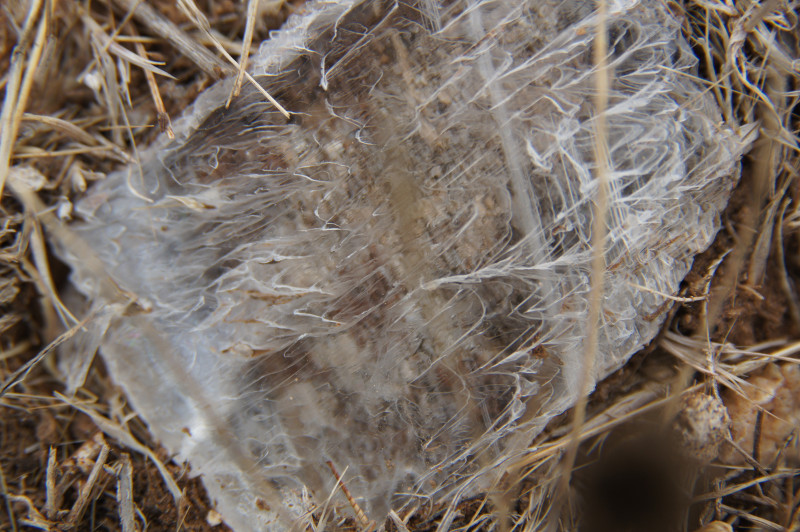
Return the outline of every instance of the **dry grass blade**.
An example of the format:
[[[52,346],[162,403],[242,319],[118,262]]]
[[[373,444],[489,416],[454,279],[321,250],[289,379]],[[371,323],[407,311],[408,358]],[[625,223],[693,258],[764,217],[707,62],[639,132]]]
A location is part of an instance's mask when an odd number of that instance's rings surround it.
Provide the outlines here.
[[[568,500],[569,482],[579,446],[581,431],[585,422],[587,401],[595,378],[597,352],[599,345],[599,331],[606,269],[605,258],[605,246],[607,227],[610,162],[608,158],[608,134],[605,114],[608,106],[610,75],[607,63],[608,46],[607,7],[605,0],[600,0],[597,8],[594,46],[595,80],[596,85],[594,146],[596,166],[596,174],[595,179],[597,192],[592,221],[592,241],[591,289],[588,297],[589,305],[587,320],[587,336],[583,342],[584,351],[583,372],[576,404],[573,410],[573,426],[568,447],[562,465],[563,469],[559,483],[556,504],[557,511],[553,514],[553,523],[550,528],[554,530],[561,511],[557,507]]]
[[[718,361],[720,350],[715,347],[699,346],[700,339],[694,344],[688,345],[685,337],[668,332],[665,335],[660,344],[665,350],[695,370],[711,378],[713,382],[718,382],[728,388],[738,390],[745,384],[743,380],[733,373],[728,365],[722,364]]]
[[[90,32],[90,45],[94,59],[93,64],[88,67],[82,77],[83,83],[92,88],[105,105],[105,110],[113,127],[111,133],[114,144],[121,146],[125,143],[120,124],[120,113],[123,108],[121,96],[124,92],[117,79],[117,67],[116,63],[102,44],[98,41],[94,32]]]
[[[231,100],[239,95],[242,83],[246,70],[251,46],[256,22],[256,16],[259,5],[259,0],[248,0],[248,5],[246,26],[242,49],[239,62],[238,72],[230,95],[227,102],[226,106],[230,105]]]
[[[23,160],[38,159],[51,159],[70,156],[81,155],[94,155],[104,159],[106,154],[114,150],[116,148],[103,146],[97,146],[95,147],[87,147],[61,150],[49,151],[38,148],[22,147],[15,153],[15,159]]]
[[[707,300],[707,295],[691,297],[681,297],[675,296],[649,288],[639,284],[633,282],[629,282],[630,285],[640,290],[647,292],[653,293],[671,301],[683,303],[691,303],[701,301]]]
[[[207,19],[192,0],[179,0],[179,5],[185,13],[205,35],[208,40],[212,42],[217,49],[230,64],[245,76],[245,77],[253,86],[257,90],[280,112],[288,119],[292,116],[282,105],[269,94],[263,86],[259,83],[245,70],[240,65],[227,51],[223,45],[216,39],[210,31],[210,25]]]
[[[144,70],[153,74],[157,74],[170,79],[176,79],[170,74],[160,69],[155,65],[161,64],[149,60],[145,57],[132,52],[126,48],[117,43],[103,31],[103,29],[88,15],[83,17],[83,23],[91,32],[93,38],[97,39],[103,52],[108,51],[115,55],[125,62],[135,65]]]
[[[36,268],[36,275],[40,278],[45,290],[43,294],[48,298],[65,326],[71,326],[79,321],[71,312],[61,300],[57,292],[49,265],[46,248],[45,240],[42,229],[32,210],[26,208],[26,221],[31,227],[31,248]],[[19,199],[34,194],[29,190],[25,190],[14,182],[11,186]]]
[[[141,23],[156,35],[171,44],[200,68],[203,72],[215,78],[220,78],[233,72],[229,66],[200,45],[176,25],[161,15],[151,6],[140,0],[114,0],[115,4],[128,12],[132,12],[135,19]]]
[[[584,425],[578,436],[580,443],[608,432],[612,429],[648,412],[656,410],[673,401],[674,397],[659,398],[655,391],[642,391],[636,397],[634,402],[625,397],[620,405],[613,405],[608,411],[593,417],[591,426]],[[535,469],[549,460],[556,458],[568,448],[575,436],[569,433],[559,438],[553,438],[534,446],[529,449],[530,453],[514,464],[514,468],[524,468]],[[698,390],[698,386],[686,389],[683,393],[688,393]]]
[[[312,524],[312,529],[315,531],[323,531],[327,529],[331,502],[336,493],[339,488],[339,483],[338,481],[330,490],[327,497],[321,507],[321,511],[316,512],[318,516],[317,521],[314,525],[313,521],[313,517],[309,511],[307,518]],[[347,474],[347,468],[344,469],[343,475]]]
[[[11,157],[20,121],[28,100],[31,86],[44,44],[47,27],[47,15],[41,15],[44,0],[36,0],[31,3],[29,13],[23,28],[23,33],[11,57],[11,66],[5,89],[5,94],[0,121],[0,198],[2,196],[9,173]],[[27,51],[33,39],[33,47],[28,56]]]
[[[170,119],[164,106],[153,72],[145,69],[145,74],[151,94],[157,110],[159,127],[160,131],[166,134],[171,139],[175,138]],[[144,57],[148,55],[142,43],[135,43],[138,54]]]
[[[107,149],[94,152],[105,158],[106,150],[113,152],[109,155],[119,162],[130,162],[130,157],[126,154],[122,148],[113,144],[106,139],[99,135],[95,136],[90,134],[83,129],[68,121],[57,117],[24,113],[22,117],[22,121],[35,122],[44,125],[90,147],[95,147],[101,146]]]
[[[793,470],[788,471],[782,471],[762,476],[744,483],[728,485],[723,489],[700,495],[694,498],[696,502],[708,500],[720,499],[727,496],[744,490],[750,487],[794,476],[798,473]]]
[[[63,333],[35,356],[24,363],[7,378],[0,389],[0,399],[6,394],[10,388],[23,381],[36,365],[40,363],[46,356],[59,346],[79,332],[94,316],[92,314]]]

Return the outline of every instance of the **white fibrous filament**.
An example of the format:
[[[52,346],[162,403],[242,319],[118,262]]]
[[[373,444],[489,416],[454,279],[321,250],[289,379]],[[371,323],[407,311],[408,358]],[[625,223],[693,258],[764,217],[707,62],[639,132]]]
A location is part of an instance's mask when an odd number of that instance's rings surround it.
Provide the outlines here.
[[[232,79],[208,89],[174,126],[176,140],[161,138],[141,154],[141,168],[126,169],[95,185],[75,207],[73,228],[97,260],[88,261],[68,247],[61,252],[73,268],[73,280],[96,307],[111,308],[117,293],[148,304],[113,315],[100,347],[110,372],[163,445],[200,474],[224,519],[237,530],[284,530],[321,508],[338,483],[326,463],[334,464],[367,517],[381,523],[389,510],[436,502],[454,503],[494,487],[510,459],[522,457],[550,419],[576,403],[586,370],[597,380],[618,368],[656,334],[694,256],[710,244],[739,171],[744,136],[723,126],[716,104],[696,78],[698,62],[681,33],[680,21],[658,0],[620,0],[609,5],[607,65],[610,83],[605,118],[608,168],[607,234],[603,248],[606,267],[595,368],[584,365],[597,179],[595,124],[594,3],[577,0],[313,1],[250,57],[250,73],[292,115],[288,119],[248,82],[227,108]],[[109,293],[106,278],[120,290]]]

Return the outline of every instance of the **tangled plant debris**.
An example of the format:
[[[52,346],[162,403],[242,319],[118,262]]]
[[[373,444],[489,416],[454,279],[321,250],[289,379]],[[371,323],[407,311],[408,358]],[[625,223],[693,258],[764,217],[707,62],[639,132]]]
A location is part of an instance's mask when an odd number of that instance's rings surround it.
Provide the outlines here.
[[[558,459],[577,439],[608,438],[611,458],[630,445],[609,431],[642,410],[680,414],[667,431],[677,431],[675,459],[714,469],[721,437],[727,440],[723,463],[753,466],[758,484],[793,478],[791,430],[769,446],[770,464],[742,442],[761,433],[728,436],[725,422],[700,431],[706,420],[726,419],[716,386],[729,387],[723,397],[754,397],[743,377],[765,364],[764,349],[790,362],[796,349],[779,343],[744,350],[711,343],[731,318],[731,294],[757,294],[775,255],[783,265],[776,275],[787,321],[796,313],[792,257],[782,245],[794,236],[791,161],[796,159],[796,82],[790,6],[738,8],[721,4],[615,3],[607,12],[607,110],[597,112],[596,13],[583,2],[406,3],[345,1],[311,3],[249,58],[249,77],[225,62],[250,47],[256,2],[252,2],[241,46],[218,34],[190,1],[180,4],[196,27],[194,41],[177,38],[188,26],[158,33],[159,9],[135,10],[139,28],[168,40],[211,76],[241,73],[206,90],[180,119],[170,121],[154,75],[176,74],[144,52],[154,41],[118,36],[133,23],[80,13],[98,60],[82,65],[78,79],[91,89],[112,124],[132,126],[130,65],[142,69],[164,134],[147,149],[130,145],[143,130],[131,126],[97,130],[69,117],[22,116],[30,90],[23,66],[35,73],[39,54],[46,58],[46,13],[31,5],[31,24],[7,79],[3,121],[21,134],[3,139],[11,169],[2,176],[29,217],[10,214],[7,234],[29,266],[49,324],[61,319],[69,329],[28,362],[10,366],[3,391],[27,385],[43,367],[66,382],[68,395],[56,395],[56,403],[83,413],[112,440],[154,461],[179,508],[183,497],[164,460],[135,437],[119,400],[102,409],[85,401],[85,391],[99,385],[92,355],[99,345],[111,375],[167,451],[199,472],[225,521],[237,528],[379,526],[389,529],[534,528],[558,517],[567,530],[581,518],[558,500],[575,496],[555,486],[572,464]],[[10,521],[21,511],[34,526],[76,526],[115,475],[121,527],[131,530],[144,523],[135,508],[130,457],[96,444],[72,499],[40,504],[4,488]],[[641,367],[662,377],[635,372],[623,388],[598,392],[575,430],[558,415],[581,398],[584,385],[615,370],[658,333],[665,319],[673,328]],[[696,254],[710,245],[739,170],[738,159],[752,146],[742,187],[752,189],[730,219],[743,227],[760,227],[703,255],[677,298],[678,289]],[[716,503],[714,511],[689,516],[691,500],[677,500],[668,510],[683,525],[750,519],[752,509]],[[594,325],[589,308],[593,255],[606,263],[595,367],[584,358]],[[58,249],[89,304],[83,310],[61,284],[59,266],[48,259],[45,237]],[[37,142],[56,140],[49,128],[80,143],[54,152],[66,160],[58,172],[38,160]],[[751,515],[753,522],[796,518],[792,494],[771,490],[778,514]],[[738,472],[709,476],[742,488],[709,492],[724,499],[752,485]],[[597,214],[603,183],[598,181],[598,145],[608,160],[608,204]],[[607,239],[593,247],[592,221],[607,218]],[[5,345],[11,361],[38,340]],[[8,304],[25,279],[10,275]],[[765,401],[760,411],[747,416],[781,415]],[[577,460],[595,460],[591,447],[582,447]],[[671,372],[667,352],[685,365]],[[215,527],[220,515],[209,511],[206,525]],[[670,310],[676,301],[688,307],[676,315]],[[692,384],[695,369],[708,385]],[[684,402],[669,400],[686,387]],[[136,6],[117,2],[127,16]],[[607,130],[597,142],[601,117]],[[57,493],[73,485],[62,478]]]

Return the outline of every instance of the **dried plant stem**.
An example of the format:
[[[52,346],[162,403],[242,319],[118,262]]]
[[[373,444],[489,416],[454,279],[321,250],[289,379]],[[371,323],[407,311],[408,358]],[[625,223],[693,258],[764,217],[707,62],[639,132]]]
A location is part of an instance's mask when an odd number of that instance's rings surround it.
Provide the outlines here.
[[[101,146],[106,149],[114,152],[115,158],[121,162],[130,162],[130,158],[126,156],[123,150],[100,135],[94,136],[90,134],[83,129],[68,121],[54,116],[48,116],[29,113],[22,114],[22,121],[29,122],[34,122],[43,125],[90,147],[94,147]],[[98,150],[98,154],[102,155],[103,151]]]
[[[607,127],[605,113],[608,103],[609,84],[607,64],[607,8],[605,0],[601,0],[598,4],[596,34],[594,43],[596,96],[595,101],[595,141],[597,197],[595,205],[592,227],[592,265],[588,312],[583,366],[577,401],[573,411],[572,427],[557,490],[556,508],[560,508],[567,499],[570,478],[581,437],[581,432],[586,416],[586,404],[594,382],[602,305],[605,271],[605,240],[607,232],[606,224],[608,204],[609,170],[607,139]],[[556,520],[560,511],[552,517]]]
[[[148,4],[139,0],[114,0],[115,4],[129,12],[133,13],[134,18],[155,34],[171,44],[200,68],[205,73],[215,78],[221,78],[233,71],[228,65],[201,46],[191,37],[173,23],[164,17]]]
[[[87,480],[80,491],[78,499],[66,518],[66,523],[73,525],[77,524],[84,512],[101,471],[107,459],[110,449],[108,445],[104,443]]]
[[[182,492],[169,471],[153,450],[139,442],[130,432],[127,426],[123,426],[101,415],[88,405],[56,392],[55,396],[64,403],[89,416],[100,430],[120,444],[149,458],[159,471],[169,492],[173,496],[177,508],[182,497]]]
[[[756,141],[750,156],[752,161],[751,178],[742,184],[749,188],[748,200],[740,225],[741,229],[735,247],[726,262],[726,267],[712,292],[703,318],[706,324],[705,337],[709,341],[720,318],[725,304],[733,295],[738,285],[741,273],[747,271],[747,286],[752,287],[761,282],[770,245],[772,239],[761,235],[767,227],[771,231],[775,209],[764,211],[764,206],[775,198],[779,167],[786,130],[781,121],[781,111],[784,106],[785,80],[772,63],[774,57],[780,58],[780,54],[773,53],[755,73],[748,71],[748,63],[742,50],[749,31],[764,17],[766,4],[760,6],[756,4],[735,23],[726,48],[726,63],[740,83],[755,97],[754,111],[757,119],[761,121],[760,136]],[[748,75],[756,74],[763,89],[749,79]],[[776,103],[784,103],[777,110]]]
[[[49,520],[54,520],[57,514],[56,477],[56,451],[54,447],[50,446],[48,454],[48,459],[46,473],[46,492],[45,515]]]
[[[51,274],[43,230],[34,215],[35,211],[29,211],[26,214],[27,218],[26,222],[32,226],[30,237],[31,250],[33,255],[36,271],[42,281],[44,291],[43,295],[48,298],[56,311],[60,319],[65,326],[71,326],[80,322],[70,311],[62,301],[58,295],[56,287]],[[18,187],[13,187],[15,192],[19,192]]]
[[[707,295],[691,297],[684,297],[674,296],[664,292],[660,291],[641,285],[637,283],[629,282],[629,286],[630,285],[640,290],[654,294],[674,302],[686,303],[690,303],[694,302],[703,301],[707,299]]]
[[[0,399],[7,393],[9,389],[25,379],[25,378],[36,365],[58,346],[72,337],[90,321],[94,316],[93,312],[87,316],[84,320],[78,323],[60,335],[35,356],[22,365],[7,378],[0,388]]]
[[[786,209],[791,202],[788,198],[784,198],[776,226],[775,245],[777,263],[780,267],[779,269],[781,286],[786,296],[788,309],[792,320],[797,328],[800,329],[800,307],[798,304],[797,296],[791,285],[791,282],[786,268],[786,264],[784,246],[783,229]]]
[[[134,514],[133,491],[133,467],[130,455],[123,453],[121,459],[121,465],[117,480],[117,491],[116,496],[119,507],[119,512],[120,520],[123,532],[136,532],[137,529]]]
[[[171,124],[170,118],[165,108],[154,74],[149,70],[143,69],[157,111],[158,121],[160,131],[166,134],[169,139],[174,139],[175,137]],[[137,42],[135,46],[138,54],[147,60],[147,53],[145,48],[142,44]]]
[[[9,172],[11,156],[22,115],[26,106],[36,68],[44,46],[47,27],[47,16],[40,16],[44,0],[33,0],[23,30],[22,35],[12,54],[10,70],[5,89],[5,94],[2,111],[0,115],[0,197],[2,195]],[[26,54],[33,38],[33,48],[26,59]],[[38,19],[38,25],[34,36],[34,29]]]
[[[255,80],[252,75],[245,71],[243,71],[244,77],[280,112],[288,119],[292,116],[285,108],[266,91],[262,85]],[[233,66],[239,66],[233,57],[214,39],[215,44],[217,44],[221,53],[228,59]]]
[[[389,517],[392,521],[392,522],[399,532],[410,532],[406,525],[406,524],[394,510],[390,510]]]
[[[280,112],[288,119],[292,116],[282,105],[269,94],[263,86],[259,83],[245,70],[241,68],[239,64],[228,52],[220,41],[215,38],[211,32],[210,25],[202,12],[198,9],[193,0],[180,0],[179,5],[184,11],[188,17],[192,19],[196,26],[217,49],[219,52],[230,64],[234,68],[246,78],[252,85],[259,92]]]
[[[33,345],[31,342],[27,340],[15,345],[9,349],[4,351],[0,351],[0,362],[8,360],[19,355],[27,352]]]
[[[255,26],[255,20],[259,5],[259,0],[249,0],[248,5],[247,18],[245,32],[242,49],[240,56],[238,73],[232,90],[226,103],[226,107],[230,105],[231,100],[239,95],[246,69],[253,37]]]
[[[354,510],[357,517],[362,526],[366,528],[372,528],[369,520],[352,495],[344,483],[335,466],[332,461],[329,460],[326,462],[337,481],[338,485]]]
[[[11,498],[10,497],[5,479],[5,476],[2,468],[0,465],[0,488],[2,491],[3,497],[5,501],[7,511],[12,528],[13,532],[17,532],[18,528],[16,518],[13,510]]]

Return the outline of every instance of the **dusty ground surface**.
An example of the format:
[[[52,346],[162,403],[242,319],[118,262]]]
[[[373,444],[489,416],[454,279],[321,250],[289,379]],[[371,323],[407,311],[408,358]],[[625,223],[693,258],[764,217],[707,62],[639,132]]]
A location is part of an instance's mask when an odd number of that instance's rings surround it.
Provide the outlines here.
[[[572,416],[563,414],[535,444],[555,451],[512,479],[503,497],[470,499],[460,506],[454,526],[477,530],[512,527],[512,516],[528,516],[518,522],[519,531],[535,520],[531,500],[544,504],[565,496],[568,503],[559,505],[564,530],[580,525],[586,530],[693,530],[713,521],[742,530],[800,530],[800,476],[789,452],[798,445],[790,430],[777,457],[761,463],[761,426],[771,407],[761,408],[754,431],[739,438],[744,452],[713,452],[709,459],[688,458],[679,445],[654,444],[688,409],[678,401],[664,400],[692,387],[707,396],[736,401],[735,385],[775,363],[794,364],[791,347],[800,335],[800,223],[797,146],[784,139],[780,145],[756,145],[743,164],[743,177],[724,216],[723,227],[712,247],[698,258],[679,295],[683,298],[706,297],[701,301],[676,301],[661,336],[624,368],[601,383],[589,401],[589,425],[610,407],[645,391],[657,406],[586,433],[578,457],[579,468],[566,495],[550,488]],[[184,467],[171,463],[107,376],[100,359],[96,358],[75,404],[63,399],[64,386],[52,355],[35,357],[63,332],[47,284],[59,292],[66,288],[68,271],[47,252],[46,237],[31,216],[31,205],[5,188],[0,203],[0,380],[6,388],[0,402],[0,530],[122,530],[126,514],[149,530],[224,530],[200,482]],[[56,208],[77,197],[85,185],[121,164],[134,143],[144,145],[158,133],[158,127],[135,128],[129,136],[119,124],[124,121],[81,80],[81,73],[103,54],[90,45],[90,17],[108,34],[138,35],[150,58],[161,60],[176,80],[156,80],[165,115],[174,116],[214,80],[140,22],[126,20],[123,2],[45,1],[48,14],[47,40],[25,98],[22,117],[6,161],[12,166],[33,165],[46,179],[36,192],[44,206]],[[775,105],[778,120],[770,120],[762,99],[722,64],[733,43],[725,31],[760,16],[771,31],[780,31],[798,58],[796,5],[780,2],[777,11],[737,11],[720,3],[674,2],[687,18],[686,31],[701,53],[705,50],[704,77],[732,94],[729,112],[743,122],[758,121],[767,133],[782,128],[796,141],[799,116],[797,74],[772,66],[750,31],[742,45],[751,67],[770,74],[749,74]],[[27,6],[0,6],[0,94],[5,95],[4,118],[20,89],[8,97],[14,63],[30,58],[30,45],[14,60],[12,51],[41,17],[25,25]],[[245,32],[245,4],[231,0],[196,1],[214,29],[230,43],[240,43]],[[150,85],[140,69],[132,68],[128,86],[131,124],[157,125],[159,114]],[[257,44],[303,3],[266,2],[253,39]],[[422,508],[410,515],[398,516],[408,530],[435,531],[444,509]],[[170,0],[148,2],[164,17],[192,33],[193,21]],[[164,464],[184,496],[178,506],[153,458]],[[768,360],[734,351],[751,348],[759,353],[784,352],[787,360]],[[800,390],[779,384],[784,403],[799,395]],[[355,519],[344,516],[335,529],[358,530]],[[770,91],[767,78],[783,75],[782,91]],[[40,117],[55,117],[88,134],[88,139],[61,123],[48,122]],[[395,520],[388,519],[386,530],[402,530]],[[774,157],[765,163],[765,150],[772,148]],[[126,510],[120,500],[132,501],[134,508]],[[688,484],[683,474],[688,469],[694,472]],[[704,45],[699,42],[707,29],[710,36]],[[736,376],[727,378],[714,364]],[[22,381],[20,370],[30,370]]]

